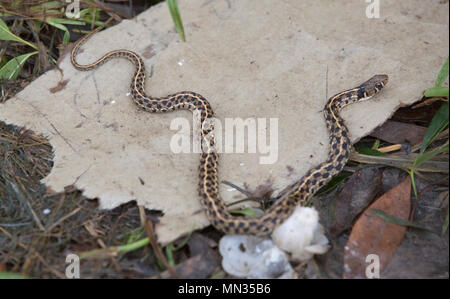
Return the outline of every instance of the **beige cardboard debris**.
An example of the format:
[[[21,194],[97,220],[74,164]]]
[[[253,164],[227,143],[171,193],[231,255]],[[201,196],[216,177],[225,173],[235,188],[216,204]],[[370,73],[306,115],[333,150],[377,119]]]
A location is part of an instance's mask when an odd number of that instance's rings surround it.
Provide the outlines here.
[[[321,110],[329,96],[345,89],[354,87],[377,73],[389,73],[390,81],[383,93],[374,100],[349,107],[343,113],[354,141],[367,134],[387,119],[397,107],[419,100],[423,90],[431,86],[448,52],[448,1],[379,1],[379,18],[367,18],[366,13],[368,2],[357,0],[338,1],[204,0],[180,0],[179,5],[187,37],[187,43],[180,42],[165,3],[148,10],[133,20],[127,20],[94,36],[84,47],[78,58],[80,63],[88,63],[110,50],[126,48],[143,55],[151,78],[147,78],[147,91],[156,97],[188,89],[197,92],[209,99],[223,125],[225,118],[262,118],[267,120],[267,133],[276,127],[269,124],[270,117],[278,120],[278,154],[276,164],[259,165],[260,153],[226,154],[221,155],[220,178],[252,190],[273,189],[276,193],[299,178],[311,167],[326,159],[328,138]],[[54,168],[43,182],[58,192],[66,186],[73,184],[87,196],[100,198],[101,207],[109,209],[133,199],[150,209],[163,210],[165,214],[158,228],[159,241],[167,242],[194,228],[198,229],[208,224],[197,198],[197,182],[198,153],[175,154],[170,151],[170,143],[176,131],[170,130],[171,120],[182,117],[192,122],[191,112],[183,111],[166,114],[152,114],[138,110],[128,95],[133,66],[125,60],[113,60],[94,71],[82,72],[73,69],[68,56],[59,64],[63,74],[56,70],[49,71],[4,105],[0,105],[0,120],[29,128],[48,137],[55,151]],[[243,196],[221,184],[221,196],[228,202]],[[55,93],[49,91],[61,80],[69,80],[65,88]]]

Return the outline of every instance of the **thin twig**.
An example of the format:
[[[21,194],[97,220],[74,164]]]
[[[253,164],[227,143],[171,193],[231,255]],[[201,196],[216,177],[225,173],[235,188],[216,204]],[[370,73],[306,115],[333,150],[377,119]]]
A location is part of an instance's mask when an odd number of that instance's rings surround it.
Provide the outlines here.
[[[54,227],[58,225],[65,220],[70,217],[74,215],[80,211],[83,208],[79,207],[77,208],[68,214],[62,217],[57,221],[48,227],[47,231],[50,232]]]
[[[144,226],[147,236],[153,249],[156,256],[163,264],[167,269],[172,276],[172,277],[176,278],[181,279],[181,278],[175,270],[171,267],[166,258],[162,252],[161,247],[158,245],[153,222],[141,216],[141,218],[144,218],[143,226]],[[140,208],[141,210],[141,205]]]

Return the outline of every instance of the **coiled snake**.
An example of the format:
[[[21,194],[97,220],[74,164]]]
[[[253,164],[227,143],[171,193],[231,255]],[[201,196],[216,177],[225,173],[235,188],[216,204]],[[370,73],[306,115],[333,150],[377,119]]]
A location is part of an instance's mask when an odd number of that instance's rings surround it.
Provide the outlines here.
[[[200,116],[201,130],[202,152],[200,158],[198,191],[201,202],[211,223],[218,229],[225,233],[234,234],[249,234],[265,236],[292,214],[295,206],[305,204],[319,188],[323,186],[342,170],[348,159],[351,148],[349,133],[339,113],[341,109],[347,105],[369,99],[381,90],[388,81],[388,75],[376,75],[357,87],[341,92],[331,97],[327,102],[323,111],[330,137],[329,142],[329,156],[326,161],[308,171],[291,189],[289,194],[277,204],[272,206],[259,218],[232,216],[219,196],[218,163],[218,154],[214,148],[213,128],[209,121],[214,115],[211,105],[204,97],[197,93],[188,91],[183,91],[160,98],[149,96],[145,91],[145,69],[143,59],[134,52],[127,50],[117,50],[109,52],[93,63],[85,65],[81,65],[76,62],[75,57],[82,43],[101,28],[101,26],[78,41],[71,52],[71,61],[76,69],[84,71],[96,68],[111,58],[119,57],[127,59],[133,63],[136,69],[130,85],[132,99],[138,106],[146,111],[162,113],[182,109],[198,112]]]

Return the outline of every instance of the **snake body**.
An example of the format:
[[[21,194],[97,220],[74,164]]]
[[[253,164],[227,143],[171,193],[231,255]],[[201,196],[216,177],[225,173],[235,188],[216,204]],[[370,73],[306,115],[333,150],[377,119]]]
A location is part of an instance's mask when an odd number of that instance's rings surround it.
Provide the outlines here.
[[[323,111],[329,135],[329,156],[326,161],[311,169],[296,183],[292,186],[289,193],[277,204],[272,206],[259,218],[232,216],[219,195],[218,164],[219,157],[214,148],[213,128],[209,121],[215,115],[210,104],[204,97],[197,93],[188,91],[183,91],[163,97],[153,97],[147,94],[144,89],[146,72],[142,58],[134,52],[127,50],[117,50],[109,52],[95,62],[85,65],[78,64],[75,58],[82,44],[93,34],[101,28],[99,28],[78,41],[71,52],[71,62],[76,69],[83,71],[94,69],[112,58],[124,58],[132,62],[135,67],[135,72],[132,78],[130,87],[132,100],[143,110],[154,113],[162,113],[182,109],[189,110],[200,114],[202,150],[200,157],[198,193],[203,207],[210,222],[219,230],[228,234],[249,234],[263,236],[271,232],[281,223],[290,216],[297,205],[304,205],[314,194],[321,187],[331,180],[333,176],[341,172],[348,159],[351,148],[351,143],[348,130],[339,113],[342,108],[350,104],[369,99],[381,90],[388,81],[388,75],[375,75],[367,81],[356,87],[339,93],[331,97],[327,102]]]

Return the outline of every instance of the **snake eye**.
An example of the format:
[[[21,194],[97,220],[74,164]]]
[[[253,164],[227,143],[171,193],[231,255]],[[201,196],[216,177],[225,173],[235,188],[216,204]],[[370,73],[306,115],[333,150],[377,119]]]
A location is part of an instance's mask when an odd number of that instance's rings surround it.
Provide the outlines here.
[[[383,85],[381,82],[377,82],[375,85],[376,89],[378,90],[382,89]]]

